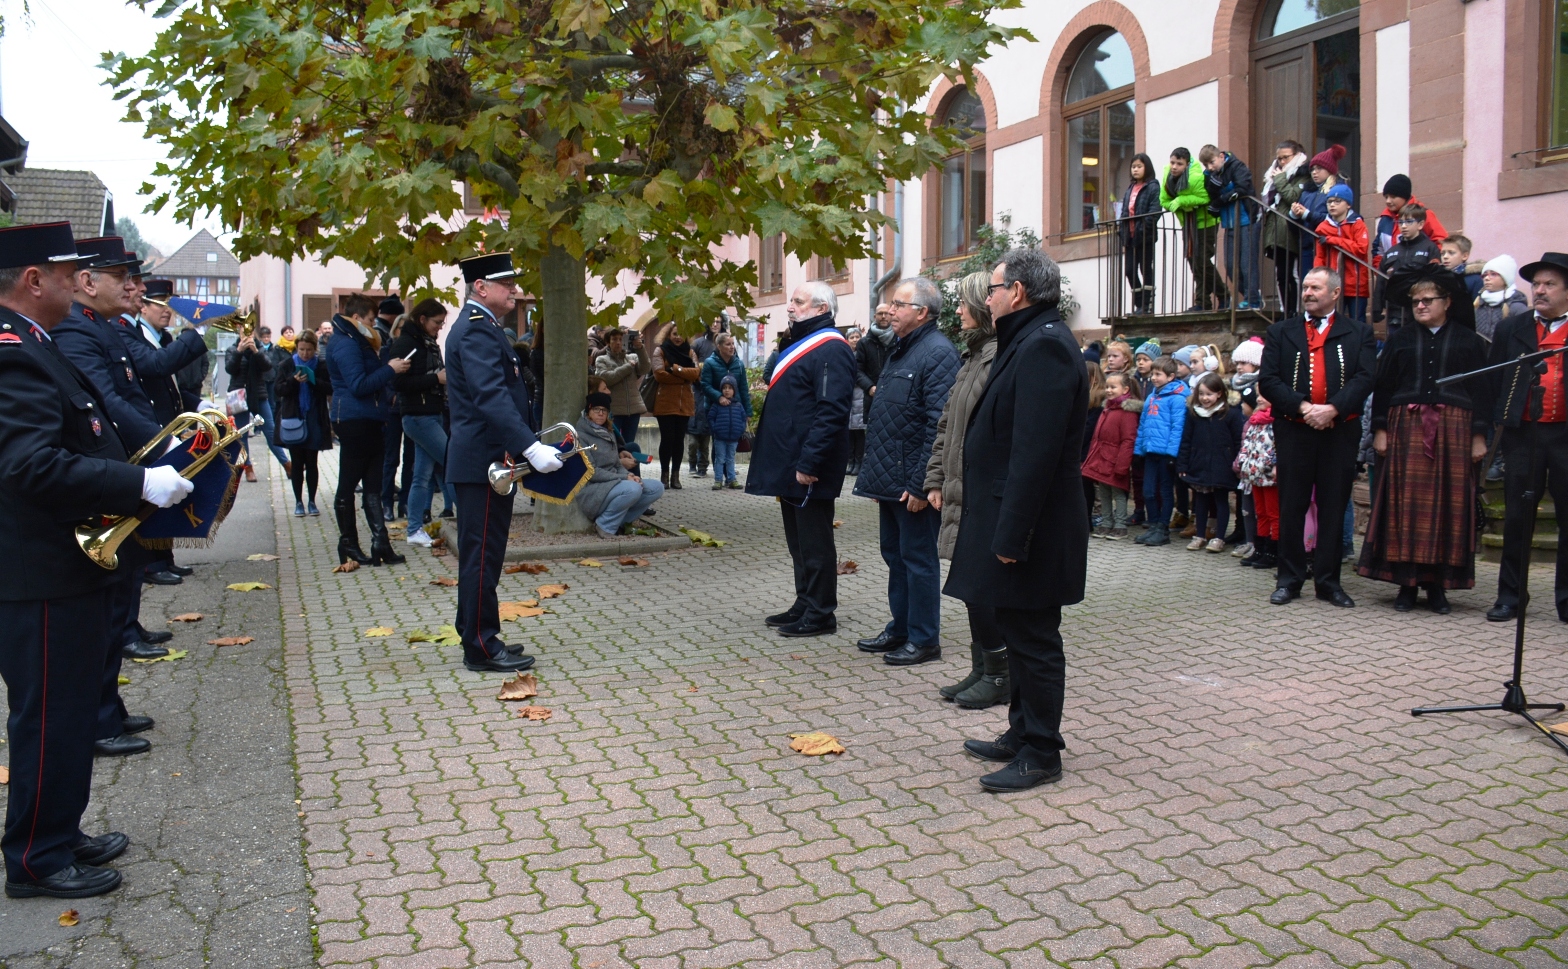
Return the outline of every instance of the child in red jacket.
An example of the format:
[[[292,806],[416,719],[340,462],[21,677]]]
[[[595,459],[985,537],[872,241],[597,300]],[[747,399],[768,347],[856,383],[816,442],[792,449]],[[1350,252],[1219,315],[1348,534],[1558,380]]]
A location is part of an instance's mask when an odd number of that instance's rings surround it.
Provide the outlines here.
[[[1354,192],[1345,184],[1337,184],[1328,190],[1326,204],[1329,216],[1316,227],[1321,238],[1316,245],[1314,265],[1328,267],[1337,271],[1343,279],[1343,296],[1345,311],[1353,320],[1364,321],[1367,299],[1370,295],[1369,272],[1364,264],[1369,258],[1370,237],[1365,222],[1353,209]]]
[[[1138,382],[1125,373],[1114,372],[1105,376],[1106,401],[1081,472],[1085,479],[1094,482],[1102,511],[1102,524],[1094,530],[1093,536],[1116,541],[1127,537],[1127,505],[1134,448],[1142,405]]]

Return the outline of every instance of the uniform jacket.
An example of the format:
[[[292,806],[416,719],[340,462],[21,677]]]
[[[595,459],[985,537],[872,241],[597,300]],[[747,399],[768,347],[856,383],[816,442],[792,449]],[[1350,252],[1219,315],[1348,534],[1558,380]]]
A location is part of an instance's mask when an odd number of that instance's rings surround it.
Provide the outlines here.
[[[594,445],[594,450],[586,452],[593,465],[594,474],[577,495],[575,502],[586,517],[595,520],[603,510],[615,486],[630,477],[630,473],[620,462],[620,446],[612,425],[601,426],[593,423],[584,412],[575,425],[580,443]]]
[[[927,468],[943,411],[961,363],[959,353],[932,320],[898,341],[884,366],[866,418],[866,445],[863,466],[856,479],[854,495],[881,500],[898,501],[904,493],[924,497]]]
[[[1324,348],[1327,401],[1338,410],[1335,427],[1345,423],[1353,416],[1358,420],[1373,389],[1376,364],[1376,340],[1371,327],[1335,312]],[[1260,394],[1271,403],[1276,420],[1299,420],[1300,405],[1311,397],[1311,355],[1307,344],[1305,315],[1297,314],[1273,324],[1267,329],[1258,385]]]
[[[408,372],[393,376],[392,385],[397,394],[401,415],[442,415],[446,409],[446,388],[441,384],[437,374],[443,367],[440,344],[415,326],[406,326],[401,335],[391,344],[388,358],[403,358],[413,353]]]
[[[1193,410],[1189,413],[1183,429],[1181,448],[1176,467],[1178,476],[1189,484],[1227,491],[1237,488],[1238,479],[1233,466],[1240,449],[1246,418],[1240,407],[1227,405],[1223,414],[1211,414],[1207,418]]]
[[[1190,389],[1184,380],[1173,378],[1163,386],[1152,389],[1144,402],[1138,426],[1134,454],[1139,455],[1154,455],[1176,457],[1179,453],[1184,424],[1187,414],[1186,404]]]
[[[747,371],[738,354],[734,355],[728,365],[716,352],[704,360],[702,367],[702,375],[697,387],[698,392],[703,396],[706,406],[713,407],[721,395],[722,381],[725,376],[733,376],[737,385],[737,397],[749,415],[751,410]]]
[[[839,497],[850,452],[848,422],[856,371],[855,356],[847,341],[836,333],[823,337],[820,345],[792,356],[789,351],[798,343],[834,326],[833,316],[824,314],[791,324],[790,343],[781,353],[759,417],[746,485],[746,493],[797,499],[826,499]],[[818,478],[810,488],[796,481],[797,472]]]
[[[1336,224],[1326,218],[1315,227],[1321,237],[1316,244],[1314,266],[1326,266],[1339,272],[1343,279],[1343,295],[1350,298],[1366,297],[1370,295],[1368,273],[1364,265],[1351,257],[1366,261],[1368,257],[1368,235],[1365,221],[1352,210],[1344,223]]]
[[[265,350],[260,348],[241,351],[236,346],[229,349],[225,356],[225,370],[232,377],[231,386],[237,385],[245,388],[247,406],[258,413],[259,405],[269,399],[268,393],[273,379],[272,364]]]
[[[78,303],[73,303],[70,314],[49,333],[58,348],[87,378],[103,396],[103,403],[127,450],[133,452],[152,440],[163,426],[158,422],[150,399],[142,388],[134,363],[116,324]]]
[[[1043,609],[1082,601],[1085,586],[1089,524],[1079,459],[1090,385],[1082,352],[1054,306],[1033,305],[996,320],[999,346],[990,376],[971,417],[964,447],[964,502],[960,527],[944,592],[968,603],[1019,609]],[[998,555],[1017,560],[1009,565],[998,560]]]
[[[280,445],[289,450],[323,451],[332,449],[332,439],[327,402],[332,390],[328,369],[319,354],[315,361],[315,381],[312,387],[311,409],[306,417],[309,436],[304,443],[293,445]],[[292,354],[288,354],[275,371],[276,375],[272,396],[274,416],[280,428],[283,420],[301,417],[300,406],[301,386],[294,378],[297,368]]]
[[[1383,253],[1380,266],[1381,272],[1390,278],[1424,269],[1428,265],[1440,263],[1440,247],[1424,235],[1418,235],[1414,241],[1397,240],[1394,245]],[[1390,322],[1404,319],[1405,312],[1403,307],[1398,305],[1385,305],[1385,293],[1388,281],[1381,277],[1375,277],[1372,305],[1368,318],[1376,320],[1386,309]]]
[[[200,399],[211,362],[207,353],[203,354],[178,371],[175,378],[180,391],[188,406],[193,402]]]
[[[79,595],[114,583],[130,565],[125,555],[116,573],[101,568],[83,554],[73,537],[74,528],[95,516],[133,514],[140,506],[144,470],[126,463],[127,450],[107,415],[106,398],[57,348],[36,335],[24,317],[0,307],[0,555],[13,564],[0,588],[0,601],[38,600]]]
[[[371,420],[385,422],[390,416],[386,393],[396,372],[379,360],[377,352],[352,321],[336,314],[333,320],[334,337],[322,353],[334,391],[330,405],[330,418],[334,423],[352,420]]]
[[[1210,199],[1205,187],[1204,170],[1194,162],[1188,166],[1184,185],[1178,178],[1178,191],[1173,195],[1170,190],[1170,172],[1168,167],[1162,172],[1160,180],[1160,203],[1163,208],[1181,217],[1184,225],[1188,224],[1189,218],[1195,220],[1196,227],[1201,229],[1216,225],[1219,221],[1208,209]]]
[[[1371,415],[1372,429],[1386,429],[1390,409],[1413,404],[1430,404],[1464,408],[1472,413],[1472,432],[1486,435],[1492,422],[1495,375],[1489,375],[1439,386],[1436,379],[1480,367],[1491,349],[1473,329],[1451,320],[1434,335],[1424,326],[1408,322],[1387,340],[1377,363]]]
[[[922,494],[940,489],[942,500],[939,552],[941,558],[951,559],[956,544],[963,506],[964,442],[970,418],[986,384],[996,356],[997,342],[993,334],[976,348],[972,343],[962,351],[963,360],[937,427],[937,433],[926,469]]]
[[[466,303],[446,341],[447,396],[451,430],[446,464],[447,480],[456,483],[486,484],[489,464],[499,460],[524,461],[523,452],[538,441],[532,422],[532,404],[527,382],[523,379],[521,362],[503,328],[478,304]]]
[[[618,357],[607,351],[597,358],[593,373],[606,383],[612,396],[611,415],[616,416],[642,415],[646,410],[640,391],[641,378],[651,372],[651,359],[647,351],[625,351]]]
[[[1081,470],[1085,478],[1126,491],[1131,490],[1131,469],[1143,402],[1126,393],[1106,401],[1100,420],[1096,426],[1089,452]]]
[[[194,329],[187,329],[176,339],[165,330],[156,332],[160,345],[155,348],[147,339],[143,325],[139,320],[122,317],[119,328],[127,350],[137,371],[142,388],[153,404],[155,419],[162,425],[167,425],[179,413],[188,409],[183,395],[173,378],[176,373],[207,353],[205,342]]]
[[[1539,348],[1536,318],[1533,309],[1508,317],[1499,323],[1493,337],[1489,362],[1494,365],[1515,359],[1522,354],[1537,352]],[[1508,427],[1517,428],[1522,424],[1531,383],[1529,374],[1524,367],[1512,367],[1496,371],[1493,393],[1495,397],[1494,419]],[[1568,393],[1568,366],[1564,366],[1562,393]]]

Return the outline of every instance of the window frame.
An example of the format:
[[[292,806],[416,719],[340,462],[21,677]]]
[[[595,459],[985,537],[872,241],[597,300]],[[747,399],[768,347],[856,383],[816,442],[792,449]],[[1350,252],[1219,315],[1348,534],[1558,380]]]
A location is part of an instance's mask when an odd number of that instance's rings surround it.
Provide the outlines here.
[[[987,130],[982,129],[964,141],[959,149],[942,158],[934,167],[936,212],[936,256],[938,262],[964,259],[976,249],[976,230],[986,223],[990,184],[986,182],[979,205],[978,219],[975,211],[974,156],[980,156],[982,177],[989,178],[990,161],[987,151]],[[963,211],[959,213],[960,243],[954,251],[945,251],[944,240],[946,236],[948,211],[945,202],[944,182],[948,165],[958,159],[963,165],[962,185]],[[950,114],[954,102],[967,95],[975,98],[981,109],[982,120],[989,126],[989,119],[984,118],[984,102],[976,91],[965,85],[956,85],[944,98],[941,108],[933,122],[934,126],[942,126]]]
[[[1133,83],[1061,106],[1063,168],[1060,188],[1063,194],[1063,235],[1066,239],[1088,237],[1108,230],[1099,227],[1086,229],[1078,227],[1073,217],[1082,213],[1082,200],[1071,197],[1069,191],[1073,176],[1072,141],[1068,134],[1071,121],[1098,113],[1100,124],[1099,158],[1108,171],[1110,128],[1109,109],[1124,104],[1132,104],[1136,124],[1137,100]],[[1105,221],[1104,214],[1111,211],[1108,195],[1110,180],[1102,176],[1099,189],[1099,207],[1102,213],[1101,222]],[[1084,53],[1093,48],[1085,47]]]
[[[785,286],[785,259],[784,238],[782,232],[767,236],[759,236],[758,241],[758,254],[757,263],[759,295],[775,295],[783,293]]]

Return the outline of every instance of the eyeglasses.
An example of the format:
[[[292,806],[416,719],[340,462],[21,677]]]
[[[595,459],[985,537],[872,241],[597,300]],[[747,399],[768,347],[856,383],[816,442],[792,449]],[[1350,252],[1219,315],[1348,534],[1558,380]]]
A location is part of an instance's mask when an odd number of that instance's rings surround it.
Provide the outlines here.
[[[1401,218],[1397,220],[1399,225],[1409,225],[1420,224],[1423,220],[1419,219],[1405,218]]]
[[[1414,306],[1427,306],[1439,301],[1447,301],[1447,297],[1438,296],[1440,297],[1420,297],[1411,299]]]
[[[904,308],[911,309],[920,309],[924,307],[920,304],[916,304],[897,300],[891,300],[889,305],[896,309]]]
[[[986,294],[987,298],[998,289],[1005,289],[1010,287],[1013,283],[994,283],[987,286]]]
[[[781,501],[794,507],[803,509],[810,498],[813,486],[808,484],[805,496],[798,500],[788,497],[780,496]]]

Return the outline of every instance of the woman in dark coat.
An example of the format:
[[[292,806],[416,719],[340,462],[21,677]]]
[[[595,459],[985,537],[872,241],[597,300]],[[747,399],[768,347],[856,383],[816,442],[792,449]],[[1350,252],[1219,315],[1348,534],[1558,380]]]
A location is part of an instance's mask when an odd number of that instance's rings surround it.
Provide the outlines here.
[[[1156,250],[1157,226],[1162,211],[1157,173],[1152,160],[1145,153],[1137,153],[1130,163],[1131,182],[1124,196],[1124,208],[1118,230],[1123,249],[1124,271],[1132,293],[1132,314],[1152,314],[1155,308],[1154,265]]]
[[[1474,330],[1473,307],[1462,277],[1435,265],[1390,282],[1390,298],[1405,307],[1409,322],[1390,337],[1378,362],[1372,405],[1373,447],[1379,458],[1370,520],[1357,571],[1364,576],[1400,585],[1394,608],[1407,613],[1417,604],[1418,588],[1426,588],[1430,608],[1441,615],[1450,612],[1444,589],[1473,587],[1476,531],[1474,519],[1478,464],[1487,452],[1486,435],[1492,410],[1491,384],[1484,379],[1437,385],[1437,379],[1472,369],[1486,358],[1487,344]]]
[[[281,358],[277,368],[272,394],[280,444],[287,448],[291,465],[291,480],[296,500],[295,517],[320,515],[316,500],[319,478],[318,453],[332,448],[332,438],[327,405],[332,389],[327,369],[318,359],[318,342],[314,331],[304,331],[298,338],[293,355]],[[308,504],[305,497],[305,488],[308,484]]]

